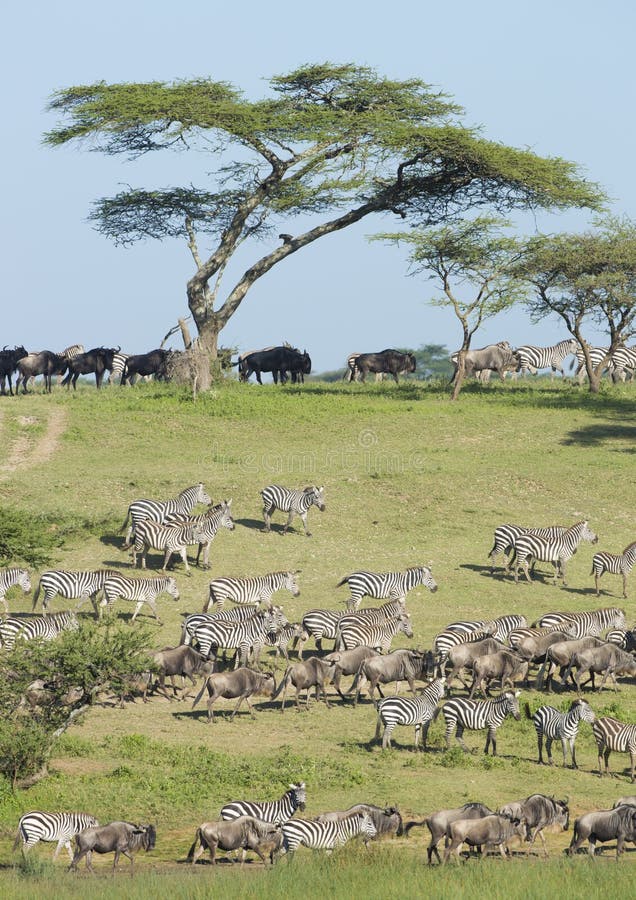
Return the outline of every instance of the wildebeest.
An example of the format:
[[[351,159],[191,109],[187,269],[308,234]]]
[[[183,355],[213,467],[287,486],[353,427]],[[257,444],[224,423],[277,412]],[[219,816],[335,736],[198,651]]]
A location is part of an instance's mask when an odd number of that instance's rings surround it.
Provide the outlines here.
[[[594,673],[604,673],[597,691],[601,690],[610,674],[614,681],[616,691],[618,687],[616,677],[618,675],[625,675],[636,676],[636,659],[629,653],[612,644],[605,644],[599,647],[590,648],[574,653],[570,662],[570,668],[576,668],[574,679],[577,690],[580,694],[583,676],[589,673],[594,688]]]
[[[544,854],[548,856],[543,830],[545,827],[556,825],[567,831],[569,827],[569,808],[567,799],[563,800],[557,800],[542,794],[534,794],[521,801],[505,805],[498,810],[499,814],[508,816],[512,818],[516,817],[526,822],[526,839],[530,845],[534,843],[537,835],[541,838]]]
[[[399,380],[398,374],[403,373],[407,375],[416,371],[416,359],[412,353],[405,353],[392,349],[386,349],[377,353],[360,353],[355,358],[354,369],[359,372],[360,380],[364,382],[368,373],[384,373],[392,375],[397,384]]]
[[[560,641],[553,644],[547,649],[544,662],[537,675],[536,686],[538,690],[542,689],[545,681],[547,691],[551,692],[553,676],[557,666],[559,666],[562,686],[566,686],[567,677],[572,659],[577,652],[590,648],[603,646],[605,642],[597,637],[589,636],[576,640]]]
[[[255,851],[262,861],[266,861],[260,847],[263,842],[275,839],[280,833],[280,825],[272,824],[250,816],[241,816],[231,821],[206,822],[197,828],[195,839],[188,853],[187,861],[194,865],[205,850],[209,851],[212,865],[216,864],[216,850],[231,851],[242,850],[242,862],[244,862],[247,849]]]
[[[159,379],[165,379],[167,374],[166,365],[168,359],[171,351],[158,348],[147,353],[135,355],[130,355],[126,358],[121,377],[121,386],[125,385],[127,380],[131,380],[134,376],[146,376],[153,375]]]
[[[500,650],[493,653],[475,658],[473,665],[473,682],[469,695],[471,699],[477,690],[481,690],[485,696],[489,694],[489,685],[494,680],[500,681],[501,690],[504,691],[507,683],[512,688],[516,678],[526,679],[529,662],[520,658],[516,653],[506,650]]]
[[[92,872],[92,855],[94,851],[100,854],[114,852],[113,872],[115,871],[119,858],[122,853],[131,860],[131,874],[134,870],[134,862],[133,853],[142,849],[148,852],[155,848],[156,840],[156,831],[153,825],[137,824],[120,821],[116,821],[104,826],[87,828],[75,837],[76,849],[69,869],[75,871],[79,862],[85,855],[87,868]]]
[[[207,688],[209,695],[208,706],[208,722],[214,722],[212,707],[218,698],[233,699],[239,699],[230,717],[231,722],[244,699],[253,718],[255,717],[249,698],[256,694],[267,696],[275,696],[276,686],[273,673],[261,673],[243,666],[232,671],[213,673],[207,677],[199,693],[193,702],[192,707],[196,706]]]
[[[21,382],[23,393],[27,394],[27,383],[30,378],[40,375],[44,375],[45,392],[51,392],[53,375],[62,375],[68,370],[68,359],[51,351],[46,350],[35,353],[30,353],[20,359],[17,365],[18,375],[16,381],[16,393],[19,389]]]
[[[96,385],[97,389],[101,387],[105,371],[111,369],[113,364],[113,357],[120,351],[120,347],[112,348],[97,347],[72,359],[68,360],[68,372],[62,383],[70,388],[71,381],[75,390],[79,375],[95,374]]]
[[[316,694],[316,702],[320,699],[321,692],[326,706],[329,707],[325,686],[326,682],[332,674],[335,664],[334,660],[323,660],[316,657],[309,657],[306,661],[296,663],[288,667],[277,689],[271,699],[276,699],[282,691],[283,695],[280,712],[284,712],[287,688],[290,683],[296,688],[296,708],[300,709],[299,699],[301,690],[306,690],[306,697],[305,708],[309,709],[309,690],[314,686]]]
[[[404,828],[404,833],[408,834],[411,828],[426,825],[431,835],[431,840],[427,848],[427,862],[431,866],[433,853],[441,864],[441,859],[437,847],[441,839],[445,837],[450,826],[454,821],[463,820],[478,819],[494,815],[493,811],[483,804],[478,802],[469,802],[458,808],[438,811],[421,821],[410,821]]]
[[[18,364],[19,360],[27,356],[27,350],[21,345],[16,345],[11,351],[6,345],[0,352],[0,391],[3,395],[6,394],[5,379],[8,380],[10,395],[13,395],[12,380],[12,376]]]
[[[255,373],[258,383],[262,384],[261,376],[262,372],[272,372],[274,383],[278,383],[279,375],[282,383],[286,380],[286,373],[289,372],[301,378],[306,374],[311,374],[311,359],[305,350],[302,354],[298,349],[287,346],[277,346],[243,354],[234,365],[239,365],[239,379],[246,382],[252,373]]]
[[[177,697],[177,691],[175,683],[175,676],[180,676],[184,679],[188,677],[192,685],[196,686],[194,675],[212,673],[214,664],[214,660],[207,660],[190,645],[180,645],[176,647],[166,647],[152,653],[152,660],[159,676],[158,681],[159,687],[163,694],[171,700],[166,690],[165,682],[166,676],[170,677],[173,690],[173,696]],[[186,699],[185,688],[181,700]],[[144,693],[144,702],[147,697]]]
[[[361,645],[350,650],[336,651],[329,654],[324,659],[331,660],[335,663],[333,672],[332,683],[335,687],[337,692],[343,700],[347,700],[340,688],[341,677],[344,675],[356,675],[363,661],[371,657],[378,656],[378,651],[368,646]]]
[[[614,803],[612,808],[616,808],[620,806],[627,805],[631,805],[636,806],[636,796],[626,796],[620,798]]]
[[[357,804],[345,810],[324,813],[317,816],[316,821],[320,822],[339,821],[343,819],[362,812],[370,816],[376,829],[376,837],[389,834],[399,836],[403,835],[403,820],[398,808],[393,806],[383,808],[370,804]]]
[[[624,848],[625,841],[636,842],[636,806],[628,805],[622,805],[610,810],[602,810],[588,813],[576,819],[574,826],[572,840],[566,852],[571,855],[577,852],[586,839],[588,843],[588,852],[590,856],[594,857],[597,842],[604,842],[616,840],[616,857],[617,861]]]
[[[525,822],[516,818],[512,819],[507,816],[496,814],[477,819],[461,819],[450,824],[446,833],[446,844],[443,863],[446,863],[453,852],[458,861],[462,845],[466,843],[471,847],[482,846],[485,852],[492,848],[498,847],[502,857],[506,858],[506,852],[507,842],[516,835],[523,837],[525,833]]]
[[[468,641],[450,649],[447,656],[447,660],[451,664],[451,668],[447,670],[447,681],[449,688],[453,677],[457,676],[465,687],[469,687],[461,676],[462,669],[468,669],[472,670],[474,662],[481,657],[494,653],[500,650],[509,650],[509,648],[494,637],[488,637],[472,641]],[[475,634],[480,635],[482,631]]]
[[[495,371],[503,381],[506,370],[517,370],[521,360],[506,340],[495,344],[488,345],[482,348],[466,351],[465,362],[465,376],[476,375],[484,371]],[[451,381],[456,380],[459,363],[459,350],[451,355],[451,360],[456,367]]]
[[[361,663],[349,692],[356,690],[354,704],[357,705],[362,688],[368,683],[368,695],[373,701],[376,686],[381,697],[385,697],[379,685],[398,681],[407,681],[411,692],[415,695],[415,680],[423,678],[427,673],[427,654],[421,651],[405,649],[399,649],[385,655],[377,655],[364,659]]]

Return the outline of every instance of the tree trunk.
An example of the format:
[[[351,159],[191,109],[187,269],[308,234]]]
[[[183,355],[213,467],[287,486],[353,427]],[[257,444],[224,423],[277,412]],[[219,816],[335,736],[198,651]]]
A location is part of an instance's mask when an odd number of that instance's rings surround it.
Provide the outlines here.
[[[452,402],[457,399],[461,390],[465,377],[465,373],[466,365],[465,367],[467,350],[463,349],[459,351],[457,362],[457,369],[453,381],[453,392],[451,398]]]
[[[596,371],[593,367],[589,375],[589,392],[596,394],[598,394],[600,389],[601,373]]]

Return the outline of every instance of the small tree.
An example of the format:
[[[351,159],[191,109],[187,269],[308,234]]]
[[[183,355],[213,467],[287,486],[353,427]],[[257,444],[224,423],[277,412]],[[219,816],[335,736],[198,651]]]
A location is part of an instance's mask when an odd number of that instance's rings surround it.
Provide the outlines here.
[[[596,229],[580,234],[565,234],[535,237],[528,241],[525,253],[518,267],[518,273],[526,278],[534,289],[526,304],[534,321],[539,321],[552,314],[559,316],[582,347],[591,392],[598,393],[602,372],[614,350],[636,332],[636,225],[627,219],[609,218],[597,224]],[[610,342],[605,358],[594,367],[591,360],[589,344],[583,333],[586,323],[593,323],[607,330]]]
[[[409,261],[409,275],[423,274],[431,280],[435,280],[442,292],[430,301],[433,305],[452,309],[462,328],[462,340],[453,382],[453,400],[458,398],[465,375],[465,359],[473,337],[484,321],[509,308],[524,296],[523,283],[514,272],[525,251],[520,241],[503,233],[508,224],[504,220],[488,217],[479,217],[453,226],[402,233],[373,235],[372,239],[406,244],[410,246]]]

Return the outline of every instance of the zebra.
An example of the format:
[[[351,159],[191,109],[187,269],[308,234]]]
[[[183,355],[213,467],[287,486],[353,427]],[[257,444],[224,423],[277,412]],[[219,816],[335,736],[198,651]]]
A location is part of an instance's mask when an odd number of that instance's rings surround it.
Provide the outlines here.
[[[66,599],[80,599],[79,607],[86,598],[89,598],[97,611],[97,596],[103,588],[105,580],[117,574],[114,570],[99,570],[70,571],[62,570],[52,570],[42,573],[39,583],[34,595],[31,611],[35,611],[40,594],[43,590],[42,606],[44,614],[48,614],[49,602],[58,594]]]
[[[53,855],[53,861],[57,858],[62,847],[66,847],[70,859],[72,860],[71,839],[80,832],[87,828],[100,826],[98,820],[94,817],[85,813],[52,813],[37,811],[33,811],[21,816],[18,825],[18,829],[13,848],[14,853],[22,841],[22,854],[24,855],[40,841],[49,842],[57,841],[57,846]]]
[[[137,555],[141,553],[141,568],[145,569],[147,552],[150,547],[165,551],[162,571],[166,571],[168,563],[173,553],[178,553],[183,561],[186,574],[191,574],[187,556],[187,546],[196,543],[200,544],[195,564],[198,564],[202,547],[204,548],[203,568],[209,568],[209,547],[220,525],[234,531],[235,526],[230,511],[231,499],[220,504],[204,515],[191,519],[184,523],[162,524],[151,519],[146,519],[138,523],[135,530],[135,537],[132,552],[132,566],[137,565]]]
[[[347,361],[347,367],[342,379],[350,382],[355,381],[359,381],[361,377],[360,370],[357,368],[356,361],[361,354],[357,352],[349,354]],[[375,375],[375,381],[379,382],[383,381],[386,373],[378,372]],[[406,370],[404,370],[404,374],[406,374]],[[403,374],[401,371],[399,374]]]
[[[392,640],[398,633],[403,633],[408,637],[413,637],[409,613],[405,613],[380,623],[352,623],[343,629],[338,628],[343,649],[351,649],[358,646],[367,646],[387,652],[390,648]]]
[[[125,364],[130,355],[130,354],[119,352],[113,356],[113,365],[108,380],[108,384],[114,384],[117,378],[121,378]],[[154,377],[151,375],[133,375],[130,380],[130,384],[137,380],[149,381]]]
[[[179,593],[175,579],[171,576],[161,576],[149,578],[130,578],[116,573],[104,582],[103,591],[104,593],[99,612],[101,613],[101,607],[106,607],[110,612],[116,599],[121,598],[137,603],[130,624],[134,622],[143,604],[148,603],[158,623],[163,624],[159,618],[155,601],[160,594],[165,592],[171,595],[175,601],[179,600]]]
[[[625,624],[625,611],[616,607],[610,607],[584,612],[562,612],[546,614],[539,619],[537,624],[539,628],[548,627],[557,627],[565,625],[574,626],[572,633],[574,640],[589,636],[598,636],[609,628],[623,628]]]
[[[490,574],[493,574],[495,562],[498,556],[503,552],[507,557],[506,564],[504,568],[504,574],[508,573],[510,564],[514,554],[514,548],[517,538],[525,534],[532,534],[550,540],[560,537],[567,530],[566,526],[551,526],[540,528],[529,528],[509,523],[496,527],[494,534],[494,544],[488,555],[491,563]]]
[[[381,727],[385,726],[382,741],[382,750],[390,748],[392,732],[396,725],[415,725],[415,749],[417,750],[421,738],[423,750],[426,750],[427,735],[430,724],[437,717],[439,700],[444,696],[446,689],[445,677],[434,679],[423,691],[422,694],[414,698],[394,696],[386,698],[377,703],[378,718],[375,736],[375,741],[379,740]]]
[[[318,651],[322,653],[322,640],[325,638],[336,641],[339,635],[338,628],[339,621],[345,614],[345,610],[341,611],[322,609],[313,609],[305,613],[301,621],[303,628],[307,635],[313,637]],[[298,652],[299,658],[302,658],[303,645],[307,641],[302,639],[298,646]]]
[[[204,514],[195,517],[172,514],[167,517],[165,524],[170,525],[190,526],[197,531],[194,542],[198,542],[198,550],[195,563],[198,567],[202,549],[203,551],[203,559],[202,568],[209,569],[209,556],[210,546],[220,526],[234,531],[235,527],[230,508],[232,503],[232,498],[221,502],[215,506],[211,506]]]
[[[609,774],[609,767],[608,762],[611,751],[624,752],[630,752],[631,773],[631,783],[635,780],[636,754],[636,724],[628,724],[608,716],[596,718],[592,725],[593,733],[597,743],[598,755],[599,775],[603,775],[602,764],[603,757],[605,764],[605,774]]]
[[[295,490],[276,485],[271,485],[266,487],[260,492],[263,500],[264,531],[268,533],[271,529],[271,515],[277,509],[288,513],[288,519],[283,529],[283,534],[286,534],[295,514],[299,515],[303,523],[306,536],[311,536],[307,526],[307,513],[310,507],[314,505],[321,511],[325,510],[324,495],[324,487],[310,486],[306,487],[302,490]]]
[[[589,352],[591,364],[593,369],[597,369],[597,367],[604,363],[603,371],[609,370],[613,370],[612,356],[608,356],[609,347],[589,347]],[[575,351],[575,355],[578,365],[574,374],[580,386],[586,374],[586,369],[585,356],[583,351],[580,347]]]
[[[403,572],[376,573],[367,571],[357,571],[341,579],[335,587],[340,587],[347,582],[350,592],[350,596],[346,602],[348,609],[357,609],[363,596],[367,595],[373,598],[380,599],[389,598],[395,600],[406,596],[409,591],[420,584],[424,584],[432,593],[436,592],[438,587],[428,567],[424,566],[409,567]]]
[[[563,756],[563,767],[567,765],[567,744],[569,746],[573,770],[577,768],[575,749],[575,743],[581,720],[592,724],[596,717],[592,709],[584,699],[577,699],[572,702],[567,712],[562,712],[549,705],[539,707],[532,716],[529,704],[525,703],[525,713],[527,718],[532,720],[536,731],[538,744],[539,764],[543,765],[543,739],[545,735],[547,757],[549,765],[554,765],[551,750],[553,741],[557,739],[561,741]]]
[[[175,498],[165,501],[156,501],[148,499],[141,499],[133,501],[129,506],[126,518],[119,531],[129,526],[122,549],[127,549],[131,546],[130,542],[132,534],[137,524],[144,519],[148,518],[163,523],[168,515],[175,513],[188,515],[198,503],[211,505],[212,500],[205,490],[202,481],[185,489]]]
[[[0,600],[4,606],[5,612],[8,616],[9,611],[6,599],[6,593],[13,585],[19,585],[25,594],[31,591],[31,583],[30,576],[27,570],[15,567],[8,568],[0,569]]]
[[[442,708],[446,726],[445,734],[446,750],[450,750],[450,742],[452,731],[456,728],[456,738],[463,750],[468,751],[462,736],[465,729],[473,730],[488,729],[484,753],[488,753],[489,745],[492,744],[492,755],[496,756],[496,731],[509,713],[517,720],[520,720],[519,704],[518,699],[520,691],[506,691],[496,698],[482,701],[471,700],[464,698],[454,698],[446,701]]]
[[[268,632],[266,636],[266,644],[275,648],[277,657],[282,654],[287,662],[289,662],[288,647],[292,640],[302,639],[306,640],[308,636],[304,630],[301,623],[287,623],[281,629]]]
[[[202,610],[207,613],[211,605],[221,610],[227,598],[237,605],[246,605],[257,607],[262,603],[271,606],[271,597],[277,590],[286,589],[296,598],[301,594],[297,583],[296,576],[300,571],[280,571],[267,574],[263,576],[247,577],[220,577],[211,581],[209,587],[209,598]]]
[[[527,581],[531,581],[529,570],[529,559],[534,558],[538,560],[552,562],[555,568],[554,577],[554,584],[556,584],[560,569],[563,585],[566,586],[566,575],[565,564],[576,552],[581,541],[585,540],[597,544],[598,536],[590,529],[587,521],[583,520],[568,528],[560,537],[549,539],[543,538],[530,534],[525,534],[518,537],[515,543],[514,570],[514,580],[518,585],[519,567],[523,568]]]
[[[391,618],[407,613],[405,597],[400,599],[383,604],[379,607],[366,608],[360,609],[353,613],[346,613],[338,620],[337,627],[339,633],[344,627],[345,631],[350,625],[363,624],[380,624]],[[334,650],[339,650],[341,641],[338,633]]]
[[[245,622],[254,617],[256,611],[254,607],[240,606],[214,613],[201,613],[188,615],[184,620],[181,627],[182,631],[181,643],[187,645],[191,643],[193,635],[201,625],[220,621],[227,622]],[[273,611],[280,608],[272,607]]]
[[[612,379],[615,383],[618,381],[625,381],[629,372],[630,380],[633,380],[634,374],[636,367],[636,346],[626,347],[620,346],[613,352],[611,360],[612,364]]]
[[[199,651],[205,658],[209,658],[212,653],[214,657],[219,647],[227,650],[236,649],[234,669],[246,664],[249,653],[252,649],[257,663],[263,647],[267,642],[267,634],[280,628],[287,624],[287,620],[281,612],[265,612],[256,614],[244,622],[231,622],[215,621],[201,624],[194,632],[193,639],[197,643]]]
[[[632,542],[623,551],[620,555],[611,554],[607,552],[601,552],[597,553],[593,556],[591,573],[595,578],[596,595],[600,597],[599,583],[599,579],[605,572],[621,575],[623,582],[623,598],[627,599],[626,586],[627,576],[631,571],[636,561],[636,542]]]
[[[553,346],[541,347],[526,345],[516,348],[515,352],[519,355],[520,361],[519,372],[523,375],[526,371],[536,375],[538,369],[551,368],[551,378],[557,370],[564,377],[562,362],[569,355],[575,353],[579,346],[578,342],[574,337],[562,341]]]
[[[66,611],[47,616],[33,616],[26,618],[8,617],[0,622],[0,646],[5,649],[13,649],[16,639],[29,640],[35,639],[46,640],[54,639],[65,630],[78,630],[79,624],[75,612],[71,611]]]
[[[470,622],[454,623],[435,636],[432,645],[432,651],[434,655],[436,670],[441,676],[444,672],[449,653],[454,647],[493,636],[496,627],[493,622],[478,621]],[[464,627],[453,627],[455,626],[466,626]]]
[[[343,845],[351,839],[360,835],[364,836],[365,843],[378,833],[369,813],[359,812],[338,821],[319,822],[300,819],[290,820],[282,824],[282,846],[278,855],[289,853],[290,860],[299,846],[303,845],[314,850],[324,850],[329,854],[336,848]]]
[[[610,629],[605,636],[605,640],[609,643],[613,643],[622,649],[631,652],[636,651],[636,625],[630,629]]]
[[[249,815],[274,825],[281,825],[291,819],[297,809],[304,811],[306,803],[306,786],[304,781],[297,784],[291,783],[288,789],[279,800],[264,802],[242,801],[233,801],[223,806],[220,812],[220,819],[228,821],[233,820],[245,815]]]

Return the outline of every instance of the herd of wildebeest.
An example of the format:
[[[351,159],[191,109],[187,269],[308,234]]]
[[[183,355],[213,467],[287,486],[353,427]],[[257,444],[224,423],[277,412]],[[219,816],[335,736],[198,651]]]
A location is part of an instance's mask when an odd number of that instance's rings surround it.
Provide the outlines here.
[[[566,712],[547,705],[524,711],[536,730],[540,764],[545,740],[548,762],[552,764],[552,742],[561,742],[565,767],[569,748],[572,768],[577,768],[575,742],[580,723],[590,724],[598,747],[600,775],[612,751],[630,752],[632,783],[636,761],[636,726],[608,716],[597,716],[582,694],[588,684],[600,692],[610,678],[636,677],[636,629],[626,628],[625,611],[617,607],[550,613],[533,623],[515,612],[490,620],[452,622],[432,639],[430,649],[389,649],[396,635],[413,636],[406,595],[421,584],[434,593],[438,586],[428,565],[394,572],[354,571],[340,580],[350,595],[337,609],[309,609],[298,622],[289,622],[272,595],[283,588],[298,597],[298,571],[212,579],[202,612],[183,616],[180,644],[149,652],[149,672],[129,685],[126,692],[142,691],[144,702],[153,689],[172,701],[180,695],[174,678],[204,679],[193,706],[208,692],[208,723],[214,723],[214,705],[223,698],[236,701],[230,720],[245,701],[253,718],[252,697],[281,698],[282,713],[288,688],[295,688],[297,709],[304,690],[307,710],[310,690],[329,707],[328,686],[333,684],[341,702],[357,705],[365,688],[377,711],[376,739],[388,750],[396,726],[415,726],[415,749],[427,749],[428,728],[442,714],[446,749],[450,749],[453,733],[463,750],[465,730],[487,730],[485,752],[497,753],[496,733],[508,715],[521,720],[519,684],[529,685],[533,666],[535,688],[551,691],[558,672],[561,691],[577,690]],[[305,807],[306,789],[303,783],[292,785],[279,801],[237,800],[222,808],[220,820],[201,824],[187,858],[194,863],[207,849],[214,863],[216,850],[254,850],[262,860],[292,854],[300,845],[329,851],[358,835],[367,841],[379,834],[405,834],[418,825],[426,825],[431,833],[427,862],[458,859],[462,846],[499,850],[503,856],[513,836],[532,844],[547,826],[569,827],[569,802],[537,793],[493,811],[479,802],[437,812],[420,821],[403,822],[397,807],[382,808],[366,804],[304,820],[293,815]],[[52,639],[64,629],[77,627],[76,611],[48,614],[54,596],[93,602],[96,617],[122,597],[136,604],[133,620],[145,603],[158,619],[156,598],[164,592],[179,600],[176,578],[166,572],[172,554],[178,553],[188,569],[187,547],[197,546],[207,568],[209,547],[220,528],[235,529],[230,499],[215,505],[200,482],[168,500],[139,499],[131,502],[122,530],[128,526],[124,545],[143,569],[150,550],[158,550],[163,557],[162,575],[129,576],[113,570],[43,572],[33,596],[33,611],[42,599],[44,615],[6,616],[0,621],[0,645],[10,650],[18,639]],[[33,812],[21,818],[15,846],[27,850],[41,839],[68,845],[72,870],[83,857],[90,869],[93,852],[132,856],[137,849],[151,850],[157,837],[153,825],[115,822],[102,827],[88,814]],[[523,571],[530,581],[535,564],[550,563],[565,585],[566,565],[582,543],[599,541],[585,520],[569,526],[530,528],[508,524],[497,527],[490,555],[492,573],[500,553],[509,555],[503,573]],[[627,842],[636,842],[636,796],[618,799],[613,809],[588,813],[576,819],[569,853],[575,853],[586,840],[593,856],[596,844],[616,839],[617,859]],[[308,536],[307,516],[312,507],[325,510],[324,488],[313,485],[298,490],[271,484],[262,490],[264,531],[270,531],[275,511],[287,512],[284,534],[298,515]],[[624,598],[636,553],[636,541],[619,554],[598,551],[591,560],[597,596],[601,575],[621,575]],[[0,599],[14,583],[31,590],[29,572],[13,568],[0,570]],[[287,667],[277,686],[274,672],[259,663],[265,647],[285,656]],[[381,606],[359,607],[364,595],[385,601]],[[303,647],[312,638],[319,653],[305,658]],[[43,685],[33,684],[28,701],[35,706]],[[332,638],[335,648],[326,654],[321,643]],[[395,694],[384,696],[382,686],[396,684]],[[205,513],[193,515],[197,503],[208,504]],[[399,692],[400,681],[409,684],[410,696]],[[347,691],[342,689],[342,678],[354,677]],[[166,687],[166,677],[172,679],[172,697]],[[443,860],[436,847],[445,840]],[[182,686],[180,700],[191,690]],[[497,683],[499,695],[489,693]]]

